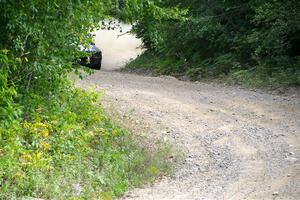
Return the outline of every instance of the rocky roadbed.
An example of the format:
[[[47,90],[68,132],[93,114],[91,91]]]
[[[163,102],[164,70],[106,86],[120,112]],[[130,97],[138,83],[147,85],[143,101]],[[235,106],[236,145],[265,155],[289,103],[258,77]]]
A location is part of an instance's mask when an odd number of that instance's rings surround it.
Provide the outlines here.
[[[280,96],[233,87],[223,86],[219,84],[195,83],[180,81],[171,77],[150,77],[113,71],[99,71],[83,80],[76,82],[77,86],[84,88],[94,87],[100,91],[105,90],[104,104],[113,104],[124,115],[130,115],[143,124],[148,124],[146,135],[151,142],[160,139],[170,142],[186,153],[185,158],[172,177],[167,177],[151,185],[135,189],[125,194],[122,199],[154,200],[185,199],[201,200],[208,199],[300,199],[300,94],[299,89],[289,96]]]

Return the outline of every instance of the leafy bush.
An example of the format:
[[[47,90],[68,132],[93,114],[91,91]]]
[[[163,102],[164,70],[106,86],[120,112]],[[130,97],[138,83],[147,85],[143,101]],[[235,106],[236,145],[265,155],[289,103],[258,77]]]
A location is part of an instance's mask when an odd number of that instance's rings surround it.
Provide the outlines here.
[[[183,17],[171,18],[148,17],[157,14],[154,9],[146,9],[141,11],[146,13],[137,17],[134,30],[143,41],[146,48],[154,54],[163,60],[172,60],[168,67],[166,64],[162,69],[158,67],[162,72],[177,73],[179,68],[193,77],[217,77],[231,74],[239,71],[253,73],[263,73],[260,75],[255,75],[256,78],[261,77],[263,82],[268,79],[277,79],[268,83],[279,83],[283,80],[283,85],[288,85],[290,84],[299,85],[299,73],[300,65],[299,61],[300,53],[300,25],[299,27],[300,16],[299,12],[300,6],[300,2],[296,0],[286,2],[273,0],[271,1],[258,1],[254,0],[248,1],[219,1],[191,0],[187,1],[175,0],[169,0],[165,1],[153,0],[151,5],[159,7],[163,10],[177,8],[189,11],[180,14]],[[181,63],[182,67],[178,67],[177,62],[186,61]],[[292,74],[294,78],[290,81],[288,77]]]
[[[162,163],[161,159],[166,160],[167,152],[160,148],[157,153],[151,152],[146,148],[136,145],[135,139],[123,129],[111,123],[99,105],[96,93],[88,93],[69,87],[67,92],[63,91],[51,101],[41,98],[31,99],[31,108],[34,112],[27,113],[26,119],[21,119],[8,123],[0,125],[0,199],[16,199],[20,197],[28,196],[49,199],[66,199],[74,197],[78,198],[97,199],[103,195],[113,197],[122,194],[128,187],[141,184],[147,181],[152,181],[154,177],[162,173],[167,173],[170,168],[166,161]]]

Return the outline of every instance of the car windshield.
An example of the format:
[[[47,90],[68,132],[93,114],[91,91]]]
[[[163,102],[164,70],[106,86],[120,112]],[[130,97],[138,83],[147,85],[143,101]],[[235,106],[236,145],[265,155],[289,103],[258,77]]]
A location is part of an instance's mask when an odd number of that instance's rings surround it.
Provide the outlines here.
[[[93,52],[91,53],[95,52],[99,52],[100,51],[99,48],[98,49],[94,43],[90,43],[92,44],[88,47],[90,48],[86,48],[81,45],[80,46],[80,50],[84,52]]]

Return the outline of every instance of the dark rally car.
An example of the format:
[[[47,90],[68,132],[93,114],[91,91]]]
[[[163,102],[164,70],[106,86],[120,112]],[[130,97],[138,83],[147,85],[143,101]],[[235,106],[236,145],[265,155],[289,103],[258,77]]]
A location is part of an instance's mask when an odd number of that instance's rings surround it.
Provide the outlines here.
[[[92,69],[99,70],[101,69],[102,55],[102,54],[101,50],[96,47],[94,43],[92,43],[91,46],[91,48],[87,49],[82,49],[82,51],[86,52],[91,54],[91,56],[87,56],[80,58],[79,63],[80,65],[88,67]]]

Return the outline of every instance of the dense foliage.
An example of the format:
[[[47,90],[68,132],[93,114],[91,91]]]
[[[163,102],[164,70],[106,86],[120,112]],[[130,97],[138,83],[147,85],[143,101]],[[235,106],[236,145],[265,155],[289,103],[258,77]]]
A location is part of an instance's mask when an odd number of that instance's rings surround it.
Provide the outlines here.
[[[12,1],[0,0],[0,96],[0,199],[19,199],[25,197],[35,197],[49,199],[109,199],[122,193],[129,187],[151,179],[167,167],[159,161],[161,155],[153,154],[135,144],[135,139],[119,127],[110,122],[99,105],[96,95],[75,89],[67,78],[68,74],[79,66],[73,66],[74,61],[83,54],[79,50],[79,45],[88,46],[92,39],[89,33],[99,26],[99,21],[113,13],[112,9],[116,8],[115,1],[84,0],[46,1],[40,0]]]
[[[208,1],[204,0],[168,0],[164,1],[156,0],[146,2],[140,15],[136,18],[137,22],[134,29],[138,36],[143,39],[144,44],[148,51],[140,60],[151,62],[155,56],[160,60],[156,66],[160,73],[166,73],[179,74],[186,73],[193,78],[198,79],[204,77],[214,77],[222,75],[230,75],[233,79],[247,81],[276,84],[300,84],[300,28],[299,24],[300,20],[300,2],[296,0],[286,1],[271,0],[269,1],[246,0],[234,1],[227,0],[223,1],[217,0]],[[176,7],[181,9],[188,10],[181,18],[171,18],[154,17],[158,14],[157,9],[149,9],[150,5],[155,5],[161,8],[172,8]],[[138,63],[132,63],[133,66]]]
[[[81,53],[78,49],[80,44],[87,44],[91,38],[88,37],[88,32],[97,26],[100,18],[105,14],[101,8],[105,6],[99,1],[84,1],[75,3],[72,1],[57,2],[35,1],[0,1],[1,13],[0,12],[1,26],[0,40],[1,50],[1,66],[0,70],[1,90],[1,119],[11,119],[18,116],[26,116],[27,112],[31,112],[33,108],[22,106],[23,102],[39,96],[51,100],[64,86],[65,78],[67,74],[71,69],[75,58]],[[19,102],[20,106],[12,105],[14,103]],[[11,112],[14,112],[13,116]]]

